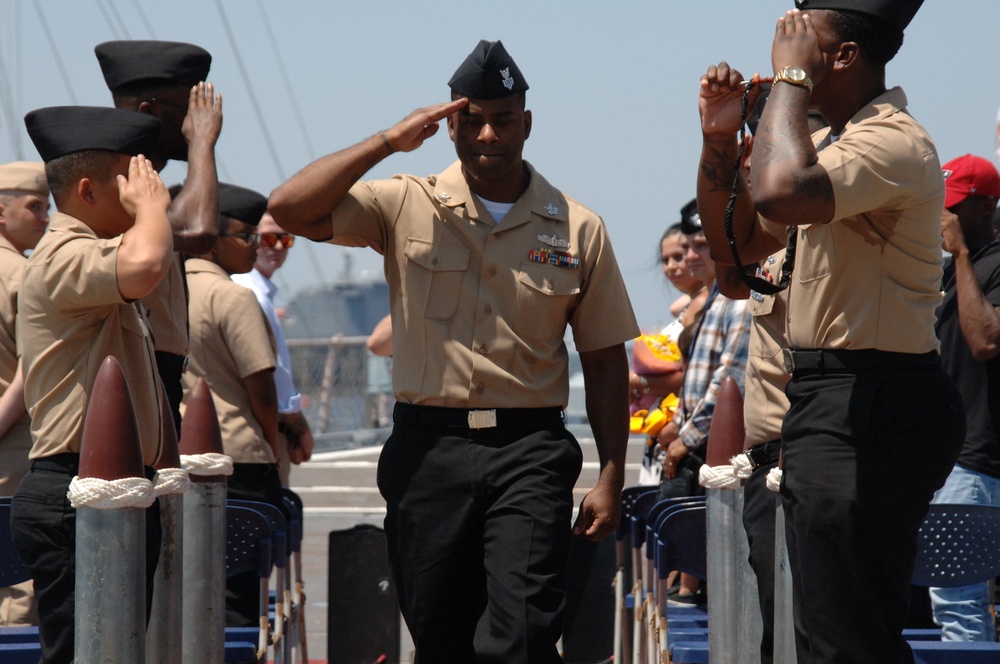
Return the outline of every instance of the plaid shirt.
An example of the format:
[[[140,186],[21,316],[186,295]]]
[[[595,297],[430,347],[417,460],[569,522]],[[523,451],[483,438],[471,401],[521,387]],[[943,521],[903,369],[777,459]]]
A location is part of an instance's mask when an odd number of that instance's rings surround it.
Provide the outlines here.
[[[693,342],[681,392],[681,403],[676,420],[679,427],[679,436],[689,449],[697,448],[707,442],[710,427],[719,388],[726,376],[732,376],[742,392],[744,388],[751,316],[745,300],[733,300],[724,296],[713,286],[699,329]]]

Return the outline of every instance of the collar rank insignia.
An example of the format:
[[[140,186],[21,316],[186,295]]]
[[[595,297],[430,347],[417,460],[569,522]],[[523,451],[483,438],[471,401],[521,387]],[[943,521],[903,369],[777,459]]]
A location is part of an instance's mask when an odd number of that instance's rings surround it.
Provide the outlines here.
[[[510,75],[510,67],[499,71],[503,79],[502,83],[506,89],[511,90],[514,85],[514,79]]]
[[[543,209],[549,214],[554,216],[559,213],[559,208],[551,203],[547,203]]]
[[[436,198],[437,197],[439,201],[443,203],[447,203],[452,198],[446,193],[441,193],[437,194]]]
[[[555,251],[545,248],[529,251],[528,257],[530,261],[560,267],[575,269],[579,267],[580,260],[565,252]]]
[[[568,249],[571,245],[567,240],[559,238],[556,234],[548,235],[544,233],[537,234],[537,239],[547,245],[558,248]]]

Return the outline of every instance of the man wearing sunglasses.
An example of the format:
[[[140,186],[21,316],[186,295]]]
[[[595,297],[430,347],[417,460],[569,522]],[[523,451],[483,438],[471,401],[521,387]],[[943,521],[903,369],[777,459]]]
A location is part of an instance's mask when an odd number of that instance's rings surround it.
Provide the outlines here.
[[[290,463],[299,464],[310,459],[313,447],[313,439],[310,427],[301,410],[301,397],[294,384],[291,369],[291,361],[281,322],[274,304],[274,298],[278,288],[270,279],[285,262],[289,248],[293,245],[295,237],[283,231],[270,214],[266,212],[257,227],[259,248],[253,270],[247,273],[231,275],[233,282],[252,290],[273,331],[276,348],[276,363],[274,377],[277,393],[279,415],[277,444],[279,457],[278,468],[282,486],[289,486]]]

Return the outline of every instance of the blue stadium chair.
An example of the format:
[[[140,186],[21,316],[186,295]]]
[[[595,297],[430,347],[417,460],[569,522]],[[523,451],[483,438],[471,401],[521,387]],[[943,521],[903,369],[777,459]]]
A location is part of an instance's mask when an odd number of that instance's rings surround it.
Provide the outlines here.
[[[226,510],[227,535],[226,558],[226,573],[228,577],[241,572],[250,571],[256,572],[260,580],[259,625],[257,629],[257,651],[253,661],[264,661],[271,640],[270,627],[268,616],[268,590],[272,567],[272,558],[274,546],[271,523],[261,511],[236,505],[230,501]],[[231,628],[227,628],[228,634]]]

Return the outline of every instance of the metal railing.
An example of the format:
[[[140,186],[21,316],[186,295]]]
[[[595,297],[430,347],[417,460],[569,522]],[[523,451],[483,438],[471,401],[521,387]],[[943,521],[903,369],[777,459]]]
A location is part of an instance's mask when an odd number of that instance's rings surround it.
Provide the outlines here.
[[[296,387],[303,396],[303,411],[315,435],[383,427],[389,424],[393,400],[389,370],[389,359],[371,355],[366,346],[367,336],[346,337],[338,335],[330,338],[312,339],[288,339],[288,344]]]

